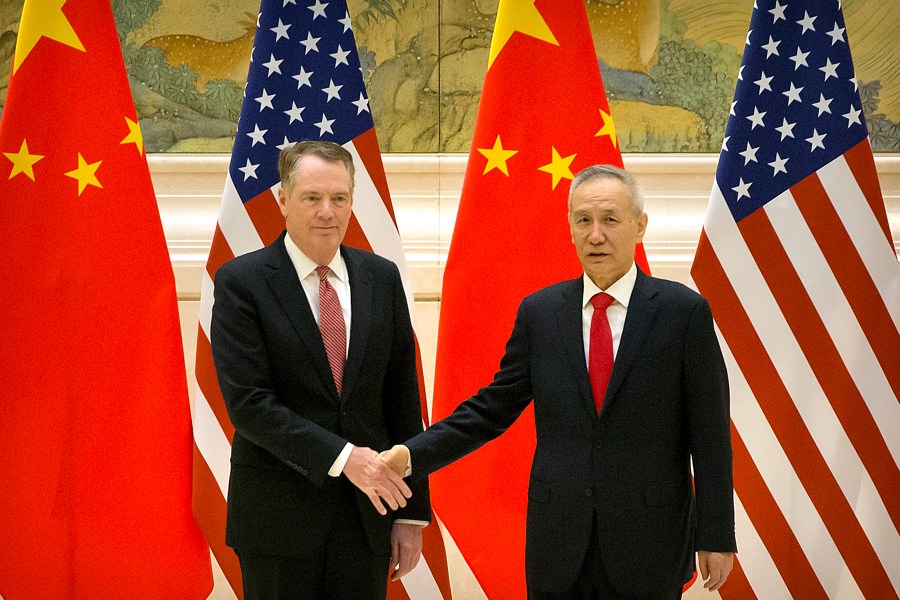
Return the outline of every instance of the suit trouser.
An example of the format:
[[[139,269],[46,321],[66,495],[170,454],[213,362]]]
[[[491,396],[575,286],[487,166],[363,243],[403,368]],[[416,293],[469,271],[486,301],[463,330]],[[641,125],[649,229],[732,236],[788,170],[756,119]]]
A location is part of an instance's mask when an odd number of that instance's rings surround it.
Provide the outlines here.
[[[531,589],[527,590],[529,600],[678,600],[682,595],[681,588],[644,595],[636,596],[624,594],[618,591],[608,579],[603,563],[600,551],[598,527],[596,514],[594,514],[591,537],[588,551],[575,583],[572,588],[563,592],[555,593],[539,592]]]
[[[390,544],[385,539],[385,552],[374,553],[368,543],[352,490],[348,489],[346,494],[339,494],[332,515],[329,533],[325,545],[302,558],[272,555],[250,554],[238,551],[242,574],[245,600],[385,600],[389,570]],[[296,532],[301,537],[304,532]]]

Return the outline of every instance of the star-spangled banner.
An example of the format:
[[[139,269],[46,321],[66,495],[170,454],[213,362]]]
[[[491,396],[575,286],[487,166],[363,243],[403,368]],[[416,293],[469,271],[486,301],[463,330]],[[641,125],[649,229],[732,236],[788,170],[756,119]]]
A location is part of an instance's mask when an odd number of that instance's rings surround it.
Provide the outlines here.
[[[735,95],[717,172],[717,181],[736,220],[744,218],[814,171],[827,164],[868,137],[842,15],[811,6],[798,12],[799,3],[776,3],[772,9],[754,14],[760,14],[749,30]]]
[[[736,570],[721,591],[722,598],[897,598],[900,587],[900,471],[900,362],[896,359],[900,340],[900,273],[860,103],[846,28],[839,0],[756,0],[706,219],[691,273],[698,290],[710,301],[728,367],[731,389],[737,536],[740,549]]]
[[[348,12],[344,3],[333,2],[316,2],[306,6],[289,3],[277,11],[262,5],[257,30],[263,35],[256,40],[245,95],[245,101],[232,154],[230,174],[239,195],[246,202],[278,182],[277,160],[281,149],[300,140],[326,140],[344,144],[373,129],[374,125],[364,85]]]
[[[86,599],[205,599],[212,587],[209,552],[191,512],[191,424],[174,278],[109,0],[25,0],[0,133],[0,312],[4,315],[0,333],[0,525],[0,596],[9,600],[57,598]]]
[[[218,222],[203,279],[196,360],[196,380],[194,410],[194,511],[223,576],[216,588],[217,597],[242,597],[240,568],[233,551],[224,544],[225,517],[231,440],[234,434],[218,385],[208,343],[215,270],[230,258],[270,244],[284,230],[284,219],[279,210],[275,193],[280,184],[277,166],[281,149],[302,139],[327,140],[341,144],[353,155],[356,168],[353,215],[344,243],[378,253],[395,262],[403,275],[410,311],[414,310],[411,285],[397,228],[346,3],[342,0],[262,0],[244,98]],[[423,558],[418,567],[388,590],[389,599],[436,600],[451,598],[444,544],[437,523],[423,529]],[[423,415],[427,415],[421,364],[419,360],[420,390],[423,403]]]

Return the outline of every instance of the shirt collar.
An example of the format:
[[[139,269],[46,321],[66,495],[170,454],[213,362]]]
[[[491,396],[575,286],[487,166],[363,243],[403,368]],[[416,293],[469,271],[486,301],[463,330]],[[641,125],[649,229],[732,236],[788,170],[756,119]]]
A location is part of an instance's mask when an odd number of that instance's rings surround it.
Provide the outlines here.
[[[289,234],[286,234],[284,238],[285,248],[291,261],[295,268],[300,279],[304,279],[314,272],[318,264],[311,259],[294,243]],[[347,283],[348,279],[346,265],[339,250],[328,266],[340,281]]]
[[[590,278],[586,273],[583,276],[584,287],[582,308],[585,308],[593,296],[600,292],[604,292],[608,294],[627,309],[630,298],[635,285],[637,274],[637,269],[636,264],[632,263],[631,267],[620,279],[615,282],[606,290],[601,290]]]

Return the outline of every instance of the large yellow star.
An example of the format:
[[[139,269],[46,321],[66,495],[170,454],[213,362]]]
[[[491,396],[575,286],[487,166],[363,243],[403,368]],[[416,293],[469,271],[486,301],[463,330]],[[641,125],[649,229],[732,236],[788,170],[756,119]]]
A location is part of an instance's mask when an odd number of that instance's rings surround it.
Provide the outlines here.
[[[101,188],[103,188],[96,176],[96,172],[102,161],[88,164],[81,154],[82,153],[78,153],[78,168],[72,171],[65,173],[65,175],[77,180],[79,184],[78,195],[81,195],[87,185],[92,185]]]
[[[139,123],[134,121],[127,117],[125,117],[126,123],[129,129],[129,134],[119,143],[121,144],[134,143],[136,146],[141,156],[143,156],[143,141],[142,134]]]
[[[24,5],[17,39],[13,71],[15,73],[42,37],[54,40],[82,51],[86,51],[84,47],[66,16],[61,12],[66,0],[28,0]]]
[[[495,141],[493,148],[478,148],[479,152],[488,159],[483,174],[486,174],[493,169],[498,169],[506,175],[509,176],[508,168],[505,162],[519,151],[515,150],[507,150],[502,147],[500,136],[498,135]]]
[[[535,38],[558,46],[559,44],[543,17],[534,5],[536,0],[500,0],[499,6],[490,49],[488,68],[490,68],[497,56],[516,31]]]
[[[27,142],[24,138],[18,153],[3,153],[13,164],[9,179],[11,179],[18,174],[23,173],[33,181],[35,180],[33,165],[43,158],[43,155],[30,154],[27,144]]]
[[[603,120],[603,124],[600,130],[594,135],[597,137],[605,135],[609,136],[614,148],[617,148],[617,141],[616,132],[613,120],[610,114],[606,113],[603,109],[599,109],[599,111]]]
[[[567,157],[561,157],[555,147],[551,147],[552,151],[552,162],[539,168],[539,170],[552,174],[552,189],[555,189],[560,180],[564,178],[572,180],[574,176],[571,170],[570,166],[577,154],[573,154]]]

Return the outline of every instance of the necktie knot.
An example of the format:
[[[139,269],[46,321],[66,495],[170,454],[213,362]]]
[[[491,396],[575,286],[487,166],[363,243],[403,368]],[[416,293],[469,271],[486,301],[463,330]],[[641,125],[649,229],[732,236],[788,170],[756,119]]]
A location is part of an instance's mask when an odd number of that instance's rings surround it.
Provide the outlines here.
[[[596,294],[591,298],[591,302],[595,310],[601,310],[605,311],[614,301],[614,298],[610,295],[604,292],[601,292]]]
[[[321,282],[326,282],[329,271],[330,273],[330,269],[328,266],[324,266],[320,265],[315,268],[315,270]]]

